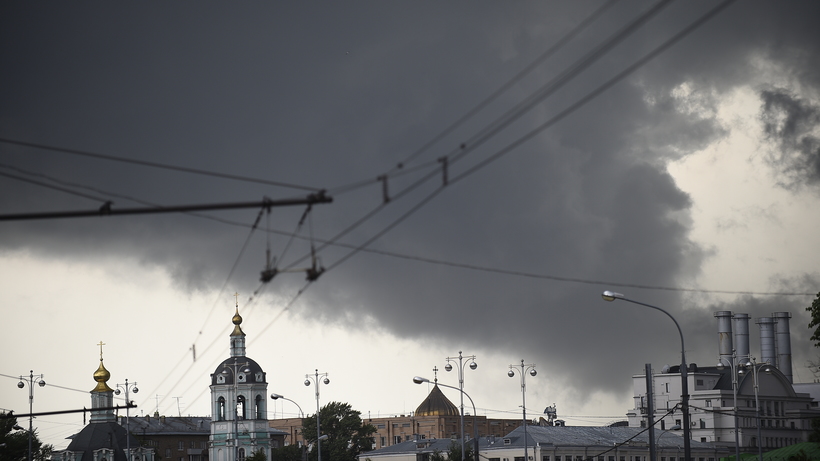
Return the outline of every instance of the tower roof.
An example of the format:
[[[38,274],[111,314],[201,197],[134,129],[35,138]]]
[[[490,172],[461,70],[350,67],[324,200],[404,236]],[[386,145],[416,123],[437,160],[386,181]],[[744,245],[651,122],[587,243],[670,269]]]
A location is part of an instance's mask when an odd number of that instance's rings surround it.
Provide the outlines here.
[[[415,416],[456,416],[460,415],[460,411],[458,409],[441,391],[436,383],[433,388],[425,399],[415,411]]]

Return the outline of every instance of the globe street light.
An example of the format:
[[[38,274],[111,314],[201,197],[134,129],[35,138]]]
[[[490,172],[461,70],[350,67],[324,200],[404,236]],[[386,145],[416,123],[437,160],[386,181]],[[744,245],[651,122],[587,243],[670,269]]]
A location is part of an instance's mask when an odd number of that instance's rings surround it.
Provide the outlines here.
[[[130,449],[130,428],[129,411],[132,404],[131,400],[129,398],[129,392],[138,393],[137,382],[133,382],[130,387],[127,378],[124,384],[116,384],[114,393],[117,395],[121,395],[121,388],[125,390],[126,410],[126,428],[127,432],[126,443],[126,453],[127,451],[126,460],[131,461],[132,457]]]
[[[232,365],[224,364],[222,365],[226,368],[220,372],[227,375],[231,370],[233,379],[234,396],[234,453],[235,451],[234,461],[239,460],[239,435],[238,430],[239,408],[238,381],[237,376],[240,371],[244,373],[250,373],[252,369],[248,368],[249,362],[244,362],[240,363],[235,359]],[[242,409],[243,419],[246,410],[245,407],[245,400],[242,403]],[[244,366],[246,368],[239,369],[240,366]]]
[[[684,336],[678,323],[672,315],[662,308],[652,305],[626,298],[623,294],[618,293],[606,290],[602,294],[602,298],[607,301],[621,300],[658,310],[667,315],[675,324],[679,333],[681,344],[681,363],[680,368],[682,392],[682,404],[684,440],[684,449],[685,461],[691,461],[691,446],[690,442],[691,434],[691,428],[689,420],[689,400],[688,385],[687,366],[685,356]]]
[[[760,420],[759,389],[759,384],[758,380],[759,374],[759,370],[761,367],[766,374],[772,374],[772,369],[768,361],[762,363],[758,363],[755,361],[755,357],[749,357],[749,361],[744,366],[748,368],[752,368],[754,381],[755,405],[756,414],[757,436],[758,453],[759,461],[763,461],[762,450],[761,425]]]
[[[40,387],[44,387],[46,383],[43,379],[43,375],[41,374],[36,376],[33,374],[33,370],[30,370],[30,375],[28,379],[21,375],[20,380],[17,385],[20,389],[24,388],[26,384],[28,384],[29,390],[29,403],[30,407],[29,416],[30,421],[28,433],[28,461],[32,461],[33,456],[32,449],[33,423],[33,395],[35,379],[38,379],[37,383]]]
[[[473,371],[477,368],[477,364],[475,361],[476,355],[468,356],[462,356],[462,351],[459,351],[458,357],[446,357],[447,362],[444,369],[449,372],[454,368],[450,362],[458,359],[458,369],[460,397],[460,415],[461,437],[461,449],[462,447],[461,460],[465,461],[465,440],[464,417],[464,405],[463,398],[464,394],[463,389],[464,382],[463,379],[465,362],[464,364],[463,359],[470,359],[469,366]]]
[[[738,412],[737,400],[738,384],[738,373],[739,375],[738,366],[740,364],[737,359],[737,352],[733,348],[732,353],[732,357],[730,361],[724,357],[721,356],[716,367],[719,371],[725,369],[725,361],[729,361],[730,368],[732,375],[733,402],[734,408],[734,424],[735,446],[735,459],[740,460],[739,445],[739,435]]]
[[[533,377],[537,375],[537,371],[535,369],[535,364],[525,364],[523,358],[520,365],[509,365],[510,368],[507,374],[511,378],[515,376],[516,372],[516,368],[520,367],[520,372],[518,372],[520,376],[522,396],[522,411],[523,417],[522,421],[524,429],[524,461],[528,461],[528,446],[527,425],[526,408],[525,401],[526,387],[525,380],[527,372]]]
[[[317,407],[316,415],[317,437],[317,457],[318,461],[321,461],[321,442],[323,439],[321,438],[320,425],[319,391],[320,375],[325,378],[321,381],[326,385],[330,383],[327,373],[318,374],[318,369],[315,369],[314,375],[306,374],[306,379],[304,382],[305,386],[310,386],[312,380],[315,385],[316,409]]]
[[[477,416],[475,404],[470,396],[462,389],[440,383],[436,383],[437,385],[457,390],[468,398],[473,407],[473,417],[474,435],[473,439],[474,443],[474,460],[479,461],[479,442],[477,424]],[[417,376],[413,378],[413,382],[417,384],[430,383],[430,379]],[[462,438],[462,458],[464,458],[464,450],[463,435]]]

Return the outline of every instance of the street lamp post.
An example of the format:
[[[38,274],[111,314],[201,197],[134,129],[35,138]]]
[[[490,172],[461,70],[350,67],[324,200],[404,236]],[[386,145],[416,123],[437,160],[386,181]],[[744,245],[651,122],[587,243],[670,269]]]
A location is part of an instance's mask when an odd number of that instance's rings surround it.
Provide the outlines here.
[[[749,357],[749,361],[744,366],[752,368],[754,380],[755,406],[757,433],[758,456],[759,461],[763,461],[762,450],[762,441],[761,432],[760,415],[759,392],[759,384],[758,380],[759,374],[759,369],[763,368],[764,373],[771,374],[772,370],[768,361],[761,363],[757,363],[754,357]]]
[[[532,377],[536,376],[537,372],[535,369],[535,364],[525,364],[522,358],[520,365],[509,365],[508,377],[514,377],[518,368],[520,367],[520,372],[518,372],[520,376],[522,396],[522,409],[523,419],[522,421],[524,429],[524,461],[529,461],[528,456],[528,446],[527,423],[525,399],[526,391],[526,374],[529,373]]]
[[[126,379],[124,384],[116,384],[115,394],[120,396],[121,388],[125,390],[126,410],[126,428],[127,432],[126,443],[126,457],[127,461],[131,461],[132,457],[130,450],[130,428],[129,411],[132,404],[129,398],[129,392],[138,393],[137,383],[133,382],[130,386],[128,380]]]
[[[454,368],[450,362],[458,359],[458,369],[460,397],[460,409],[461,449],[461,460],[465,461],[465,439],[464,416],[464,407],[463,396],[465,395],[463,390],[464,384],[464,366],[467,364],[462,360],[466,359],[470,359],[469,366],[473,371],[477,368],[477,364],[475,361],[476,356],[462,356],[462,351],[459,351],[458,357],[446,357],[447,363],[445,366],[445,370],[449,372]]]
[[[322,441],[320,427],[320,414],[319,399],[320,395],[319,390],[320,376],[325,378],[321,381],[326,385],[330,383],[328,376],[328,373],[318,373],[318,369],[315,369],[314,375],[306,374],[306,379],[304,382],[305,386],[310,386],[312,380],[315,385],[316,410],[317,442],[317,455],[318,461],[321,461],[321,443]]]
[[[303,413],[301,408],[298,403],[290,399],[285,397],[282,395],[274,393],[270,394],[271,399],[276,400],[281,399],[289,401],[295,404],[299,410],[300,417],[304,419],[304,413]]]
[[[689,418],[689,400],[688,383],[687,366],[685,356],[685,352],[684,337],[681,329],[674,317],[665,310],[659,307],[626,298],[623,294],[610,291],[603,291],[602,298],[606,301],[613,301],[617,299],[633,303],[661,311],[669,317],[675,324],[679,332],[681,344],[681,360],[680,371],[681,375],[682,397],[683,428],[684,434],[684,449],[685,461],[691,461],[691,446],[690,442],[691,434],[691,428]]]
[[[740,448],[739,439],[738,408],[737,403],[738,381],[738,367],[737,354],[736,350],[732,350],[732,358],[729,365],[732,375],[732,379],[734,415],[735,454],[735,459],[740,460],[739,446]],[[725,361],[729,361],[725,358],[721,356],[716,367],[719,371],[725,369]]]
[[[233,364],[230,365],[226,364],[222,365],[226,368],[221,372],[226,375],[231,370],[233,374],[234,402],[234,450],[234,461],[238,461],[239,457],[239,437],[238,430],[239,408],[238,381],[237,377],[240,366],[246,366],[241,371],[245,373],[251,372],[250,368],[248,368],[249,362],[244,362],[240,363],[235,359]],[[242,405],[243,415],[246,410],[245,406],[247,402],[243,402]]]
[[[470,396],[462,389],[440,383],[436,383],[437,385],[457,390],[463,395],[467,396],[473,408],[473,417],[474,435],[473,439],[474,445],[474,460],[479,461],[479,442],[477,424],[477,416],[475,404]],[[430,379],[417,376],[413,378],[413,382],[417,384],[430,383]],[[462,458],[464,455],[464,445],[462,442]]]
[[[30,375],[28,379],[21,375],[17,385],[21,390],[27,383],[29,388],[29,404],[30,408],[29,415],[28,446],[28,461],[32,461],[33,457],[32,448],[33,426],[33,396],[35,379],[38,379],[37,383],[40,387],[44,387],[46,383],[43,378],[42,374],[34,376],[33,370],[30,370]]]

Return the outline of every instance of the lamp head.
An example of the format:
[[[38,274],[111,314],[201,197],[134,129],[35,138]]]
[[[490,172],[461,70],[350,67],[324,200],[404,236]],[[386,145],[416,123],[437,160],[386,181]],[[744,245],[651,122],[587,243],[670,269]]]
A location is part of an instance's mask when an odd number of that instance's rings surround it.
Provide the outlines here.
[[[678,424],[673,425],[675,426],[670,427],[669,431],[670,430],[680,430],[681,428],[682,427]]]
[[[310,386],[310,380],[308,379],[307,378],[304,382],[305,386]]]
[[[474,361],[472,361],[469,366],[472,370],[475,370],[477,367],[477,363]]]
[[[533,377],[537,375],[537,372],[534,368],[530,370],[530,375],[533,376]]]
[[[515,374],[513,370],[511,368],[507,373],[509,377],[514,377]]]
[[[448,372],[450,372],[452,369],[453,368],[451,364],[448,362],[445,366],[445,370]]]
[[[119,395],[121,394],[121,390],[119,388],[114,390],[115,395]]]
[[[624,295],[619,293],[607,290],[606,290],[601,295],[604,300],[610,302],[615,300],[616,299],[625,299]]]
[[[772,369],[771,367],[767,365],[764,369],[764,372],[768,374],[772,374]]]
[[[135,385],[132,390],[133,393],[138,393],[139,391],[139,390]]]
[[[330,382],[329,378],[325,377],[323,381],[324,384],[326,385],[330,383]]]
[[[45,381],[41,379],[38,383],[38,384],[40,387],[44,387],[46,384],[46,382]]]
[[[427,382],[429,383],[429,379],[424,378],[422,377],[416,376],[413,378],[413,382],[416,384],[421,384]]]
[[[276,400],[283,397],[284,396],[274,393],[273,392],[270,396],[271,399]]]
[[[19,381],[17,385],[18,388],[22,389],[24,386],[24,385],[23,381]]]

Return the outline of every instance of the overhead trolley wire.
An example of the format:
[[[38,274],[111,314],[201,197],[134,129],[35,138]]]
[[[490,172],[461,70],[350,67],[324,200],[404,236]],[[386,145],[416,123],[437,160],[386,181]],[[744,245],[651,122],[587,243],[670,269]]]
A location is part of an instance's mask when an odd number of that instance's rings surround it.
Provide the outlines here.
[[[620,73],[547,121],[499,151],[458,175],[451,182],[460,181],[511,151],[547,128],[574,112],[656,56],[683,38],[735,1],[725,0]],[[616,44],[624,39],[673,0],[662,0],[616,33],[600,46],[575,63],[566,71],[503,116],[492,123],[475,137],[477,141],[483,142],[522,114],[536,103],[546,97],[590,65]],[[417,211],[441,192],[445,186],[440,186],[382,230],[336,262],[330,265],[327,269],[334,268],[368,246],[374,241],[384,235]],[[386,203],[382,204],[367,215],[332,238],[329,242],[334,242],[382,209]],[[432,172],[406,189],[401,194],[405,194],[431,177]],[[459,153],[456,159],[463,157],[467,153],[462,144],[463,153]],[[476,147],[469,146],[470,151]]]
[[[128,158],[79,150],[23,141],[0,137],[0,142],[56,152],[64,153],[106,160],[139,165],[194,174],[216,177],[233,180],[263,184],[310,191],[317,192],[321,190],[321,188],[310,187],[263,179],[237,175],[216,172],[188,167],[184,167],[154,162]]]

